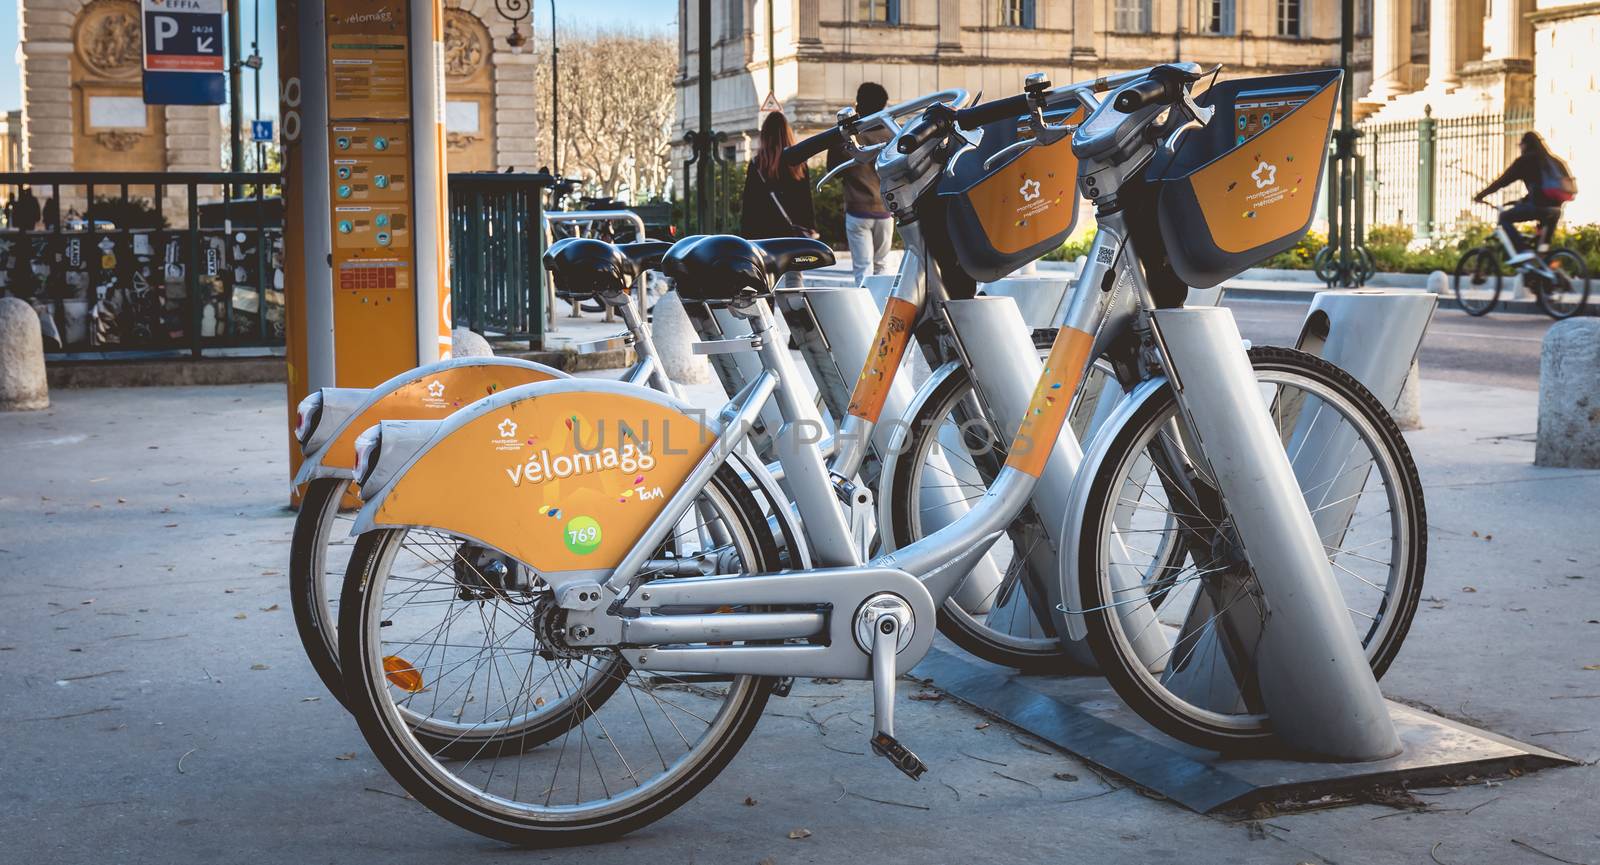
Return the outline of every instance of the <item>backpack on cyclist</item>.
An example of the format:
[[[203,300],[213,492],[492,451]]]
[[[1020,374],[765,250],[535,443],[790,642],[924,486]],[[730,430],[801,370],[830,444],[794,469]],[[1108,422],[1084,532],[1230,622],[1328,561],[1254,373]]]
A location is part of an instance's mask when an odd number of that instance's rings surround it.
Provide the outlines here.
[[[1565,164],[1552,156],[1546,159],[1540,175],[1540,192],[1547,200],[1563,204],[1574,199],[1578,191],[1576,182]]]

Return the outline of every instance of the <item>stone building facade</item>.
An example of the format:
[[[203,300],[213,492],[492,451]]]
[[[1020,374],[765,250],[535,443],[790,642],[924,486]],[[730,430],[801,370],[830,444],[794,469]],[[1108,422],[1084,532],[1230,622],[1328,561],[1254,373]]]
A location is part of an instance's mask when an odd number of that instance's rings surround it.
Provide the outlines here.
[[[1057,84],[1177,59],[1224,66],[1223,76],[1259,75],[1338,63],[1339,2],[1306,0],[712,0],[713,129],[728,134],[727,155],[746,160],[752,150],[762,102],[770,90],[803,134],[823,128],[866,79],[884,84],[894,101],[953,86],[994,98],[1017,93],[1027,73],[1045,71]],[[1460,144],[1494,153],[1473,153],[1473,181],[1456,183],[1438,208],[1453,215],[1464,213],[1481,172],[1491,177],[1515,153],[1513,121],[1538,130],[1581,179],[1600,189],[1600,161],[1592,146],[1600,135],[1600,3],[1593,0],[1358,0],[1353,82],[1358,117],[1364,125],[1414,123],[1427,114],[1436,119],[1506,121],[1504,140]],[[680,56],[675,141],[698,126],[698,3],[679,0]],[[1600,193],[1589,192],[1567,207],[1568,223],[1600,222]],[[1403,170],[1416,185],[1415,158]],[[680,166],[687,150],[681,143],[673,157]],[[1452,165],[1468,154],[1441,154]]]
[[[20,127],[20,171],[216,171],[223,170],[228,133],[222,109],[216,106],[147,106],[142,102],[140,9],[137,0],[19,0],[19,52],[23,104]],[[447,153],[452,171],[502,171],[513,167],[532,170],[535,134],[531,107],[537,70],[534,57],[512,45],[513,23],[497,13],[493,0],[447,0],[446,16]],[[168,193],[181,213],[183,192]],[[525,38],[529,22],[523,21],[520,30]]]
[[[536,58],[522,45],[512,45],[514,25],[496,10],[494,0],[447,0],[445,12],[446,134],[447,163],[449,171],[532,171],[536,137],[532,103],[535,97],[536,76],[540,73]],[[515,26],[519,42],[528,37],[531,18]]]
[[[1339,4],[1307,0],[713,0],[713,127],[728,134],[736,158],[747,157],[768,86],[803,132],[830,124],[837,108],[852,102],[857,84],[868,79],[882,83],[895,101],[954,86],[992,98],[1018,93],[1026,74],[1043,71],[1059,84],[1177,59],[1224,66],[1224,76],[1256,75],[1337,64]],[[679,0],[680,72],[676,138],[698,123],[697,3]],[[1367,89],[1369,39],[1357,42],[1357,92]],[[1361,30],[1370,29],[1371,0],[1359,0]]]
[[[22,0],[19,10],[19,58],[22,99],[22,169],[29,171],[218,171],[224,142],[219,112],[215,106],[147,106],[142,101],[140,8],[136,0]],[[169,205],[181,210],[186,200],[183,190],[171,190]]]
[[[1594,145],[1600,138],[1600,59],[1595,55],[1600,42],[1600,2],[1579,2],[1575,0],[1539,0],[1537,8],[1527,16],[1532,28],[1534,68],[1533,94],[1535,127],[1544,133],[1553,151],[1568,162],[1585,191],[1567,207],[1568,223],[1600,223],[1600,157]]]

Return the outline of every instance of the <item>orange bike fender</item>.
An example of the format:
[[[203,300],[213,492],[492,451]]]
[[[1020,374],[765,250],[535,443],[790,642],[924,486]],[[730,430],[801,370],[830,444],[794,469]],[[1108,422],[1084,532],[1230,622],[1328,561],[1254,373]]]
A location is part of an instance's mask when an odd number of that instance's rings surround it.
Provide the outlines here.
[[[482,542],[544,573],[615,568],[714,442],[715,434],[700,411],[652,389],[618,382],[570,379],[523,386],[483,399],[449,417],[409,465],[368,503],[362,517],[374,526],[433,528]]]

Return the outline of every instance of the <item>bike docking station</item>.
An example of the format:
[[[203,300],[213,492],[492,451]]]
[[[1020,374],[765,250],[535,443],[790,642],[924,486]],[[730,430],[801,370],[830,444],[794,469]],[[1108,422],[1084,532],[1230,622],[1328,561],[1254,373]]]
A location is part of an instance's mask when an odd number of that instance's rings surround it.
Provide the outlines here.
[[[1362,792],[1382,787],[1448,785],[1467,778],[1575,764],[1562,755],[1384,698],[1348,615],[1322,546],[1339,546],[1354,506],[1340,506],[1353,485],[1358,492],[1370,467],[1289,460],[1286,444],[1310,454],[1336,449],[1350,430],[1318,430],[1311,407],[1279,406],[1269,414],[1256,389],[1235,384],[1251,380],[1231,313],[1223,308],[1161,310],[1156,316],[1169,352],[1185,360],[1178,405],[1200,401],[1238,407],[1235,411],[1206,413],[1193,432],[1202,440],[1232,440],[1227,463],[1212,464],[1227,499],[1248,504],[1234,515],[1255,572],[1271,599],[1268,615],[1222,616],[1223,625],[1199,637],[1228,660],[1202,676],[1180,669],[1168,673],[1167,685],[1227,707],[1257,703],[1271,720],[1274,738],[1231,754],[1186,745],[1147,724],[1099,676],[1023,673],[936,645],[912,672],[912,677],[1193,811],[1242,813],[1264,804],[1288,808],[1336,794],[1359,802]],[[1425,292],[1359,289],[1319,292],[1307,311],[1298,347],[1343,367],[1389,408],[1396,404],[1438,299]],[[1094,441],[1086,457],[1068,428],[1050,463],[1094,463]],[[1320,501],[1290,512],[1264,506],[1271,496],[1302,489]],[[1083,633],[1069,612],[1064,626],[1073,637]],[[1283,574],[1296,575],[1273,590]]]

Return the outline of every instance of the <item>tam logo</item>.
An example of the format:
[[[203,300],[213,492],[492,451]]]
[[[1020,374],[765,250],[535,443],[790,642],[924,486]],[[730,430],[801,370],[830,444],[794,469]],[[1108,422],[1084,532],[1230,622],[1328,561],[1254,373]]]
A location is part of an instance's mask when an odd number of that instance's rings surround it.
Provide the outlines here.
[[[1251,174],[1257,189],[1262,189],[1272,185],[1275,181],[1276,166],[1263,160]]]
[[[1026,178],[1019,189],[1019,193],[1024,201],[1032,201],[1040,197],[1041,194],[1039,181]]]

